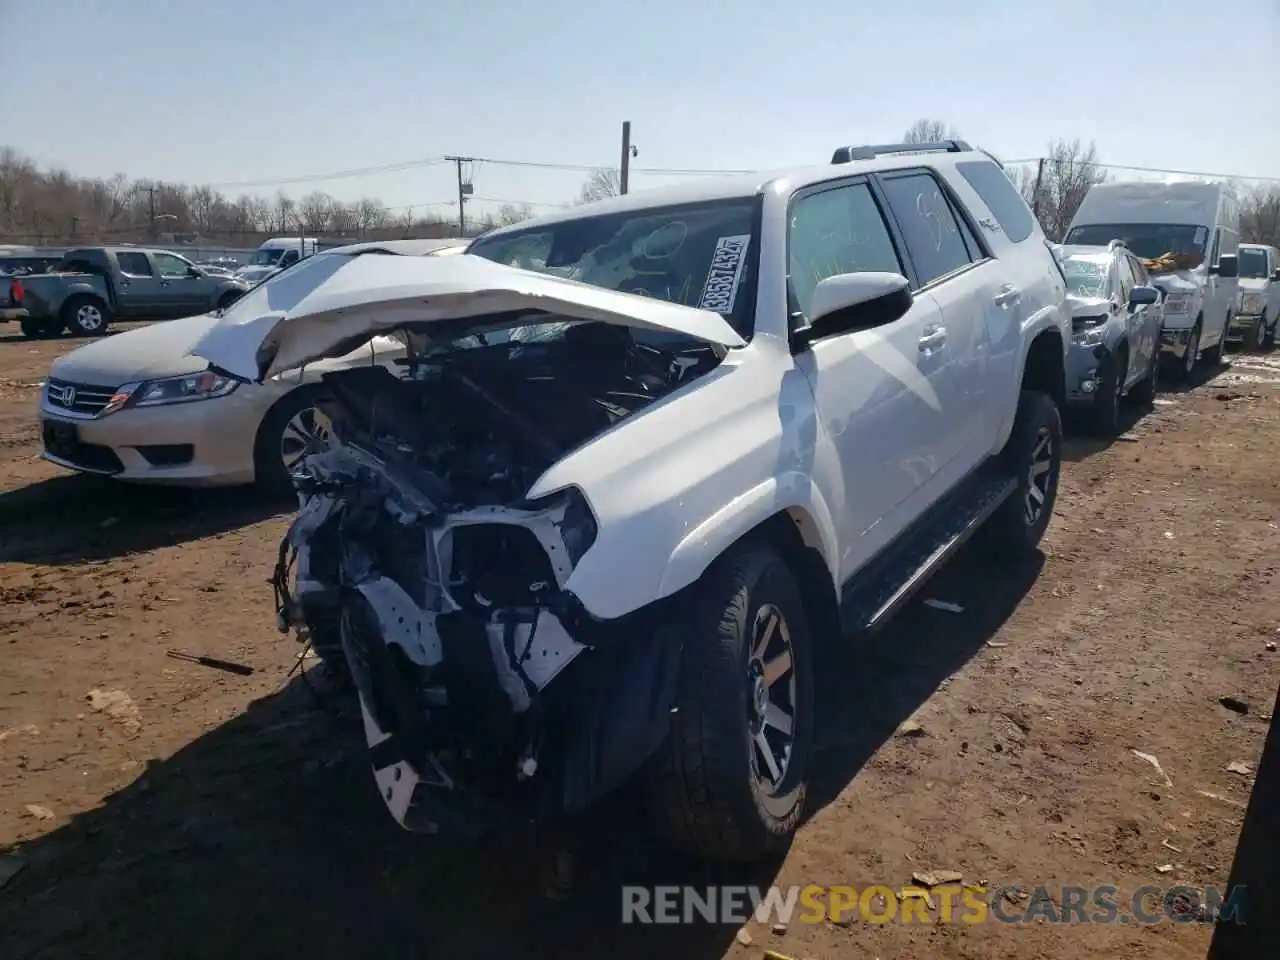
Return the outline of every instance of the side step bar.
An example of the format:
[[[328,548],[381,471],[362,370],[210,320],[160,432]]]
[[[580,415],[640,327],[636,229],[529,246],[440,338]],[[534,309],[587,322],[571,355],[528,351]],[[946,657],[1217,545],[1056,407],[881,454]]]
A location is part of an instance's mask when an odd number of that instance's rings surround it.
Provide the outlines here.
[[[1018,481],[992,464],[980,469],[938,504],[896,542],[875,558],[845,586],[841,603],[841,621],[845,633],[869,633],[884,625],[1017,489]]]

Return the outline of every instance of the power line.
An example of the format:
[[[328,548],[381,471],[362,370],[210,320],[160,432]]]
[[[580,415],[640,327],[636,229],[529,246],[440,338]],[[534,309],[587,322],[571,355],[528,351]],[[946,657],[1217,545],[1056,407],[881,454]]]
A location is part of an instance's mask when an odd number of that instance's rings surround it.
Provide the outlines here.
[[[206,184],[212,188],[258,187],[282,185],[357,177],[396,172],[422,167],[437,165],[446,162],[444,156],[405,161],[398,163],[343,170],[325,173],[299,175],[294,177],[249,181],[235,181]]]

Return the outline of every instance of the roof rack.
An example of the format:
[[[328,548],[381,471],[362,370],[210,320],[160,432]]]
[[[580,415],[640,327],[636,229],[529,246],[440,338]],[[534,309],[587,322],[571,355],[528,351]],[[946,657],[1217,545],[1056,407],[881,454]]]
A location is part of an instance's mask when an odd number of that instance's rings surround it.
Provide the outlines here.
[[[841,164],[859,160],[870,160],[882,155],[948,152],[969,152],[973,149],[966,141],[952,139],[925,143],[906,143],[860,146],[847,146],[838,148],[834,153],[831,164]]]

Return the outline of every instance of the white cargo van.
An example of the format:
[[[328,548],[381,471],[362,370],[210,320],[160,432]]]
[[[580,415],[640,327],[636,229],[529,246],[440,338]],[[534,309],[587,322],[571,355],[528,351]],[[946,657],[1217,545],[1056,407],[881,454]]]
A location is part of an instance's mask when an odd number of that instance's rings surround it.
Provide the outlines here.
[[[1146,262],[1153,284],[1165,293],[1162,350],[1178,360],[1177,371],[1183,379],[1190,377],[1200,356],[1214,364],[1220,362],[1237,296],[1237,252],[1240,242],[1238,201],[1228,184],[1201,181],[1102,183],[1091,187],[1068,229],[1065,243],[1104,246],[1116,238]]]
[[[1228,333],[1230,341],[1241,340],[1251,349],[1265,349],[1274,345],[1280,318],[1280,251],[1274,246],[1250,243],[1241,243],[1238,255],[1239,279],[1239,297],[1232,327]]]
[[[236,275],[252,282],[256,283],[299,260],[315,254],[319,248],[319,239],[295,236],[270,238],[264,241],[255,252],[250,263],[238,270]]]

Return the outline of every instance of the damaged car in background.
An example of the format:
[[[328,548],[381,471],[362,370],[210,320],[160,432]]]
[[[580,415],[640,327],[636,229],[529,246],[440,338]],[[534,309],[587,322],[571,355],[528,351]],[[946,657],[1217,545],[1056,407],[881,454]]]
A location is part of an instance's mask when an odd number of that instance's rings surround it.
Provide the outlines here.
[[[571,816],[625,783],[642,786],[668,835],[689,852],[716,859],[756,859],[782,851],[804,816],[814,729],[814,656],[819,643],[882,624],[978,528],[993,557],[1025,558],[1043,535],[1056,497],[1069,323],[1063,277],[1027,207],[988,155],[951,143],[938,152],[865,147],[830,165],[622,197],[489,233],[447,259],[322,252],[250,290],[196,346],[219,374],[256,382],[391,334],[406,345],[403,365],[344,369],[322,377],[329,448],[309,456],[292,476],[301,507],[281,545],[274,581],[279,630],[293,631],[356,690],[377,788],[394,819],[411,831],[472,834],[516,818]],[[933,233],[944,214],[954,219],[939,257]],[[969,309],[978,290],[1001,310]]]

